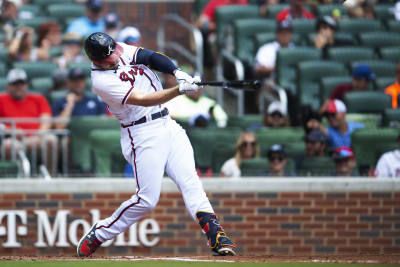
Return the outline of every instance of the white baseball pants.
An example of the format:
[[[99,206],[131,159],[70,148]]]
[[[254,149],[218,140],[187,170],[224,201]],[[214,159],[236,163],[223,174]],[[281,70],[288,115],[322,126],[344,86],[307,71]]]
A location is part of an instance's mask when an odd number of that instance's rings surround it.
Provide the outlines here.
[[[165,170],[168,175],[176,184],[182,194],[187,209],[194,220],[197,211],[214,212],[201,184],[200,180],[196,172],[192,147],[184,130],[173,120],[168,116],[127,128],[121,128],[121,145],[124,156],[132,165],[137,185],[137,192],[128,200],[122,203],[120,207],[109,217],[97,223],[96,237],[103,242],[111,239],[127,229],[154,208],[159,200],[163,176]]]

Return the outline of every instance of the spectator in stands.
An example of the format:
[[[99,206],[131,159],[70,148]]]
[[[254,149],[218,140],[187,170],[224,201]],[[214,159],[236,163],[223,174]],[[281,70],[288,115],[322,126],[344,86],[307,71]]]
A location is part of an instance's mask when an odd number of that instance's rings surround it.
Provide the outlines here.
[[[66,69],[69,63],[74,62],[74,63],[78,63],[83,62],[87,60],[85,56],[81,53],[82,51],[82,37],[73,33],[69,33],[64,36],[63,45],[63,52],[61,56],[55,59],[55,61],[61,70],[62,69]]]
[[[255,134],[251,132],[242,132],[236,144],[235,153],[234,157],[226,161],[222,166],[220,176],[223,177],[241,177],[240,165],[242,160],[247,159],[259,157],[259,146]]]
[[[400,177],[400,149],[395,149],[397,150],[390,151],[383,154],[378,161],[375,172],[375,176],[378,178],[388,178],[386,177],[395,178]],[[399,135],[397,140],[399,144],[400,142],[400,135]]]
[[[392,98],[392,108],[394,109],[398,108],[398,97],[400,93],[400,61],[396,66],[395,74],[396,78],[396,82],[385,89],[385,94],[387,94],[391,96]]]
[[[141,44],[141,35],[138,29],[134,27],[130,26],[123,28],[118,35],[118,41],[121,42],[125,43],[129,45],[140,46]]]
[[[280,3],[280,0],[258,0],[257,3],[259,6],[259,10],[261,18],[262,17],[267,17],[268,15],[268,9],[269,7]]]
[[[372,19],[376,19],[376,12],[374,8],[374,4],[372,1],[366,0],[356,0],[354,1],[349,1],[350,4],[346,4],[345,6],[350,17],[353,18],[361,18]]]
[[[343,101],[344,99],[344,95],[349,92],[362,91],[367,91],[369,90],[369,86],[372,80],[375,79],[375,75],[371,70],[369,66],[364,64],[360,64],[356,66],[355,67],[352,74],[352,82],[349,84],[342,84],[337,86],[332,92],[330,96],[330,99],[338,99]]]
[[[37,43],[38,47],[38,59],[41,60],[46,61],[50,59],[49,49],[52,47],[60,45],[62,41],[62,34],[60,26],[55,22],[45,22],[40,25],[38,29],[38,39]]]
[[[15,37],[11,41],[8,48],[8,52],[11,58],[15,61],[35,61],[39,60],[38,52],[38,48],[33,45],[33,40],[34,30],[29,27],[23,27],[16,31]]]
[[[87,36],[95,32],[105,32],[105,23],[102,17],[103,4],[102,0],[86,0],[86,16],[78,18],[71,23],[67,29],[67,33],[73,33],[77,34],[81,36]]]
[[[290,21],[283,21],[278,24],[276,30],[276,40],[272,42],[265,44],[258,49],[255,60],[255,72],[257,77],[262,78],[268,78],[273,81],[275,77],[274,78],[275,69],[277,54],[280,48],[293,47],[292,38],[293,29]]]
[[[337,23],[332,17],[328,16],[324,16],[319,18],[315,28],[317,33],[314,39],[314,46],[319,49],[322,49],[323,55],[326,59],[328,50],[330,47],[349,46],[353,45],[353,43],[346,40],[341,39],[336,36],[337,27]]]
[[[7,0],[3,0],[0,4],[0,23],[1,27],[5,34],[5,44],[8,45],[11,41],[13,37],[16,27],[16,20],[18,17],[18,1]]]
[[[329,146],[336,149],[336,148],[345,146],[346,147],[351,147],[351,134],[357,129],[364,128],[364,125],[362,123],[354,122],[350,122],[346,121],[346,114],[347,110],[345,104],[341,101],[337,99],[329,100],[323,111],[329,123],[329,127],[325,128],[322,123],[314,119],[308,121],[307,126],[310,128],[315,128],[320,130],[325,133],[328,137],[328,142]]]
[[[393,13],[394,11],[394,16],[396,20],[400,20],[400,1],[397,1],[394,8]]]
[[[351,148],[344,146],[336,148],[333,154],[333,158],[335,165],[336,172],[335,175],[338,176],[343,177],[352,176],[356,176],[356,168],[355,170],[356,165],[355,156]]]
[[[13,149],[17,151],[23,148],[19,141],[23,141],[30,152],[35,149],[41,156],[40,151],[46,152],[47,156],[45,164],[51,172],[52,158],[51,154],[52,150],[56,144],[56,137],[49,133],[52,124],[47,120],[51,118],[51,109],[46,99],[40,95],[28,92],[28,78],[25,71],[21,69],[11,69],[7,75],[8,91],[0,95],[0,118],[28,118],[41,119],[41,122],[18,122],[15,124],[16,128],[16,141],[11,138],[7,138],[3,143],[7,157],[9,159]],[[13,130],[11,123],[5,123],[6,130]],[[45,146],[45,151],[40,150]]]
[[[69,71],[68,76],[67,85],[69,92],[66,98],[56,101],[53,105],[53,114],[55,117],[64,119],[68,120],[72,117],[79,116],[84,116],[93,115],[93,116],[106,114],[105,104],[96,97],[89,96],[85,93],[86,77],[82,69],[78,68],[74,68]],[[67,122],[59,122],[54,125],[58,129],[62,129],[67,127]]]
[[[309,19],[313,19],[315,18],[313,14],[308,11],[304,8],[306,4],[306,0],[290,0],[290,5],[289,7],[284,9],[277,14],[276,18],[277,22],[281,22],[285,20],[300,19],[298,18]]]
[[[117,39],[121,26],[121,24],[118,17],[115,13],[109,13],[104,17],[105,25],[105,33],[109,35],[114,39]]]
[[[269,148],[267,153],[268,165],[268,170],[265,172],[260,174],[260,176],[279,176],[277,177],[286,176],[291,176],[293,175],[285,170],[285,168],[288,161],[288,160],[286,152],[283,146],[279,144],[274,144]]]
[[[262,122],[253,123],[248,129],[248,131],[254,131],[263,127],[272,127],[270,128],[287,127],[291,125],[287,116],[287,109],[281,102],[277,101],[274,101],[270,103],[268,107],[264,113],[263,120]]]
[[[306,143],[306,153],[305,153],[307,157],[323,157],[325,156],[326,148],[327,137],[324,132],[318,129],[314,129],[309,133],[308,134],[305,139]]]

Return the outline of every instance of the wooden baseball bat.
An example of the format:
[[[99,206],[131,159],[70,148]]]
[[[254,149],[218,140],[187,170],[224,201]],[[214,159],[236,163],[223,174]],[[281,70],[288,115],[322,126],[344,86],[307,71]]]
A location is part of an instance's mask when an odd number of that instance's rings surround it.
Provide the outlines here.
[[[236,89],[241,90],[256,90],[260,88],[262,83],[258,80],[234,80],[232,81],[207,81],[201,82],[196,84],[200,86],[214,86],[219,87]]]

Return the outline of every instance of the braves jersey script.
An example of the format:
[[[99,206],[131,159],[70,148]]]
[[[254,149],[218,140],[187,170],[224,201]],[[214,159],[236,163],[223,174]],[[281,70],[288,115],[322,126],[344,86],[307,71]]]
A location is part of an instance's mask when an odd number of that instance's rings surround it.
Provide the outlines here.
[[[389,177],[393,178],[400,177],[400,150],[395,150],[386,153],[382,155],[377,164],[375,172],[376,177],[379,178]]]
[[[122,43],[117,43],[123,48],[123,52],[120,57],[119,65],[116,70],[102,70],[95,66],[92,67],[91,78],[95,93],[97,93],[107,105],[110,112],[123,124],[128,124],[134,121],[138,120],[144,116],[149,116],[154,113],[161,111],[164,107],[160,105],[149,107],[130,105],[126,103],[130,95],[139,91],[145,94],[151,93],[157,91],[163,90],[161,83],[157,75],[144,65],[140,64],[136,64],[136,55],[139,48],[134,46],[129,45]]]

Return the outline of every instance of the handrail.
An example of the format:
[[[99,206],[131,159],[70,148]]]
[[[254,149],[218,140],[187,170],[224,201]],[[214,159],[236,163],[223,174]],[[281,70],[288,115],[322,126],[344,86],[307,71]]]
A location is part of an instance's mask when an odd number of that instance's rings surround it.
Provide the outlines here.
[[[198,29],[176,14],[166,14],[161,18],[157,32],[157,44],[160,51],[164,53],[166,49],[172,49],[187,59],[195,66],[195,70],[196,74],[203,75],[203,38],[201,33],[199,29]],[[165,41],[165,27],[168,22],[174,22],[187,29],[193,36],[195,47],[194,54],[184,47],[178,43],[173,41]]]

